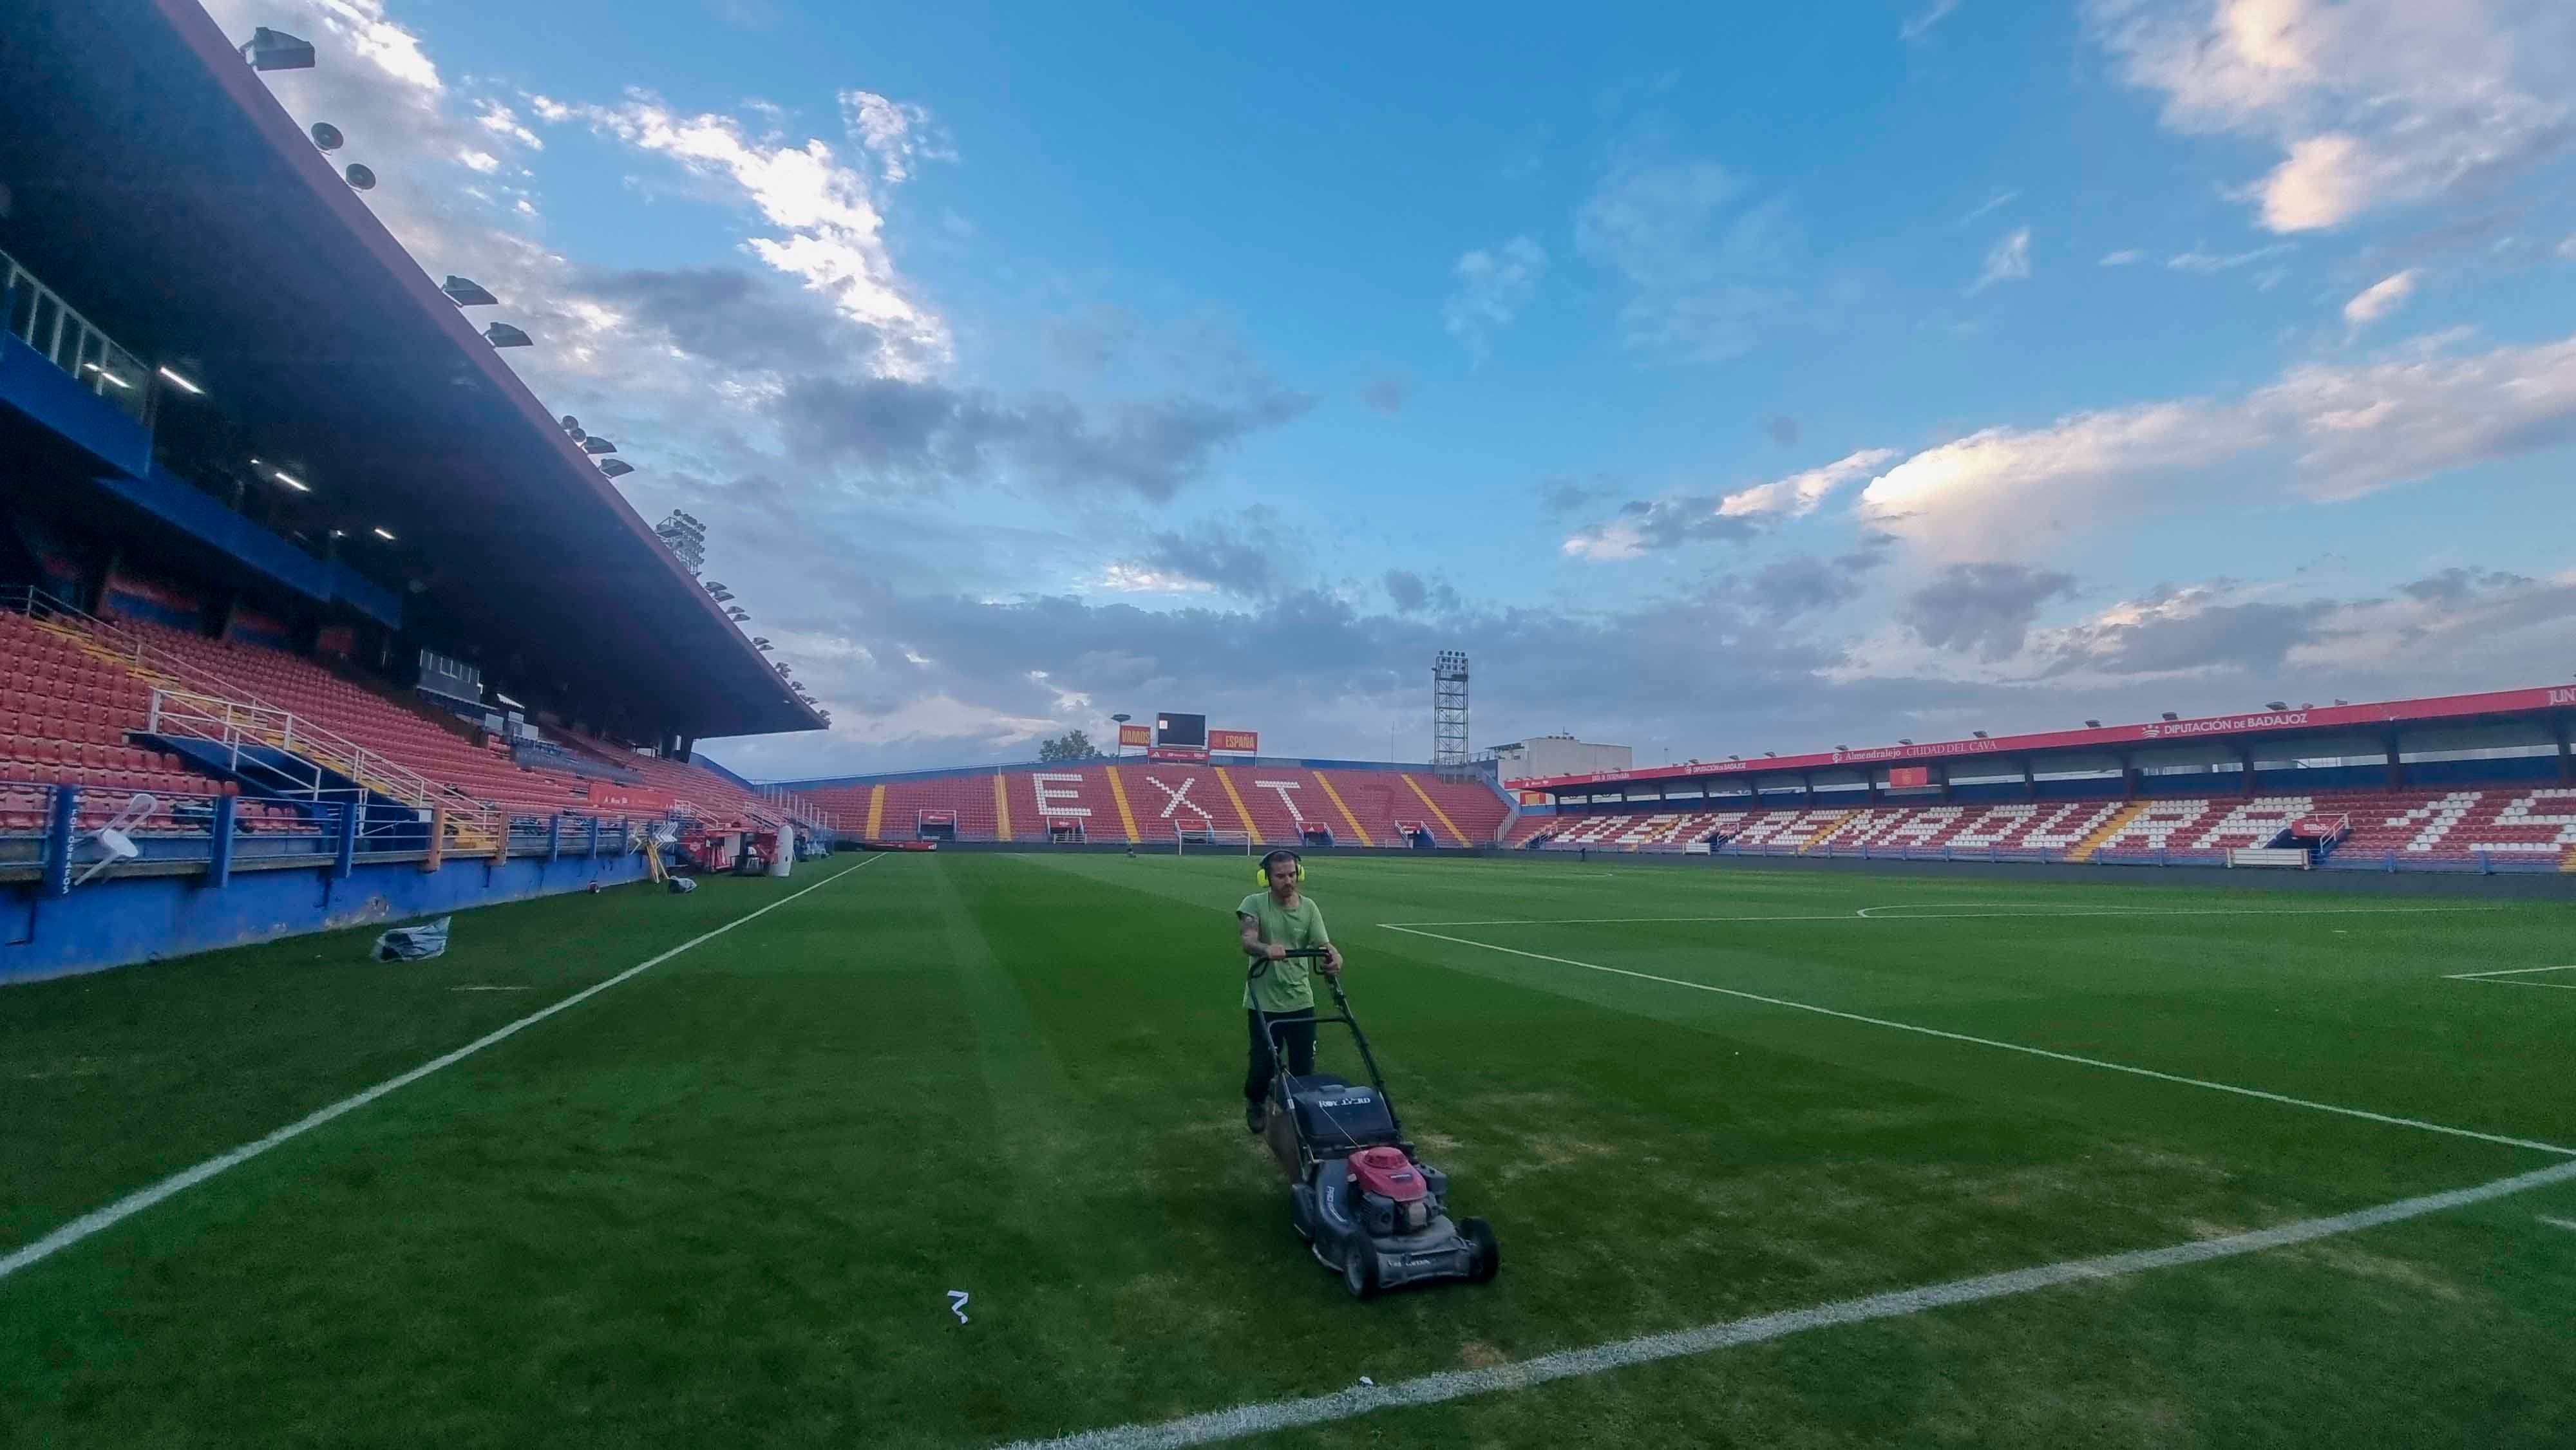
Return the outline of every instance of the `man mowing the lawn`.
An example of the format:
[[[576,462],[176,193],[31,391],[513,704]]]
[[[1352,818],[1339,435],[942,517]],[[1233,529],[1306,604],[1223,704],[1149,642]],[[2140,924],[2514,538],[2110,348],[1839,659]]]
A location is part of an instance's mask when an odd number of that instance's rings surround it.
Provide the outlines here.
[[[1266,1094],[1275,1069],[1265,1018],[1279,1036],[1293,1075],[1311,1074],[1315,1049],[1314,994],[1306,959],[1283,960],[1288,949],[1321,948],[1327,952],[1320,966],[1329,975],[1338,975],[1344,963],[1332,945],[1318,905],[1302,895],[1302,861],[1296,853],[1282,849],[1263,856],[1259,871],[1266,888],[1245,897],[1237,908],[1240,948],[1251,963],[1244,993],[1250,1057],[1244,1087],[1246,1124],[1255,1135],[1263,1131]]]

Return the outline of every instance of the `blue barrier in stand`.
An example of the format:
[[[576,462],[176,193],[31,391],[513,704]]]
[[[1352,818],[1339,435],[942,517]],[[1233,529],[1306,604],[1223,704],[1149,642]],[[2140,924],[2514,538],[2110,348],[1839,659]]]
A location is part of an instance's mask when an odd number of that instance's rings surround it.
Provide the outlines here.
[[[55,787],[49,822],[42,890],[45,896],[55,898],[68,896],[70,888],[70,870],[75,843],[74,827],[79,791],[77,787],[66,785]]]

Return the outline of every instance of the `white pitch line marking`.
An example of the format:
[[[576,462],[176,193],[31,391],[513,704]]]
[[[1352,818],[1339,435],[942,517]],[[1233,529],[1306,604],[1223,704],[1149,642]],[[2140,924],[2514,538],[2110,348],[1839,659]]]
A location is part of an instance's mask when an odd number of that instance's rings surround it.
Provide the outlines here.
[[[2020,1044],[1870,1016],[1745,991],[1576,960],[1387,923],[1379,925],[1409,934],[1527,958],[1717,994],[1863,1024],[2148,1078],[2364,1120],[2576,1158],[2576,1148],[2484,1132],[2332,1104]]]
[[[2576,965],[2510,969],[2450,974],[2445,974],[2447,979],[2465,980],[2576,971]]]
[[[2260,916],[2295,916],[2485,912],[2502,908],[2473,904],[2469,906],[2333,908],[2234,908],[2216,909],[2111,907],[2031,911],[1950,911],[1908,916],[1871,916],[1869,912],[1896,908],[1876,907],[1827,914],[1458,920],[1378,924],[1399,930],[1418,927],[1597,925],[1602,924],[1671,924],[1803,921],[1907,921],[2008,918],[2022,919],[2239,915]]]
[[[2544,1215],[2539,1215],[2537,1221],[2550,1226],[2571,1231],[2576,1231],[2576,1220],[2572,1220]]]
[[[767,913],[837,881],[884,857],[872,855],[832,876],[761,907],[406,1072],[318,1110],[259,1139],[202,1162],[63,1225],[0,1260],[0,1280],[160,1202],[346,1114],[504,1040],[529,1027]]]
[[[1810,1330],[1914,1315],[1938,1308],[2005,1298],[2075,1282],[2106,1280],[2150,1270],[2224,1259],[2383,1226],[2576,1179],[2575,1161],[2475,1186],[2417,1197],[2342,1214],[2216,1238],[1968,1278],[1608,1343],[1472,1370],[1442,1372],[1376,1386],[1361,1385],[1323,1396],[1248,1404],[1156,1424],[1129,1424],[1046,1439],[1016,1441],[1000,1450],[1168,1450],[1346,1419],[1386,1408],[1421,1406],[1777,1339]]]

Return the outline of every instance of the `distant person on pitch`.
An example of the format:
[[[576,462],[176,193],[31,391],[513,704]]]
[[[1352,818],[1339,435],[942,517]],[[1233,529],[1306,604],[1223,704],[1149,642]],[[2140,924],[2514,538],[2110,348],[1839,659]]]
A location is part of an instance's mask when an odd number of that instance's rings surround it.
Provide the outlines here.
[[[1316,1031],[1314,994],[1307,959],[1286,960],[1283,953],[1295,948],[1324,948],[1321,970],[1338,977],[1344,962],[1332,945],[1319,906],[1302,894],[1303,860],[1294,852],[1281,848],[1262,857],[1259,874],[1266,888],[1245,897],[1238,907],[1239,945],[1250,964],[1244,995],[1250,1052],[1244,1090],[1246,1127],[1256,1135],[1263,1131],[1266,1095],[1275,1070],[1269,1029],[1278,1035],[1292,1075],[1312,1074]]]

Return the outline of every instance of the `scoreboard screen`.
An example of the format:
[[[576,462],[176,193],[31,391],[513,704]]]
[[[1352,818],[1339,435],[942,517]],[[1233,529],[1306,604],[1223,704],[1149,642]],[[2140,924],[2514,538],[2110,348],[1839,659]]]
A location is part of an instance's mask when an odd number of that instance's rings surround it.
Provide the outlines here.
[[[1207,742],[1206,717],[1202,714],[1159,713],[1156,719],[1156,741],[1157,745],[1204,748]]]

